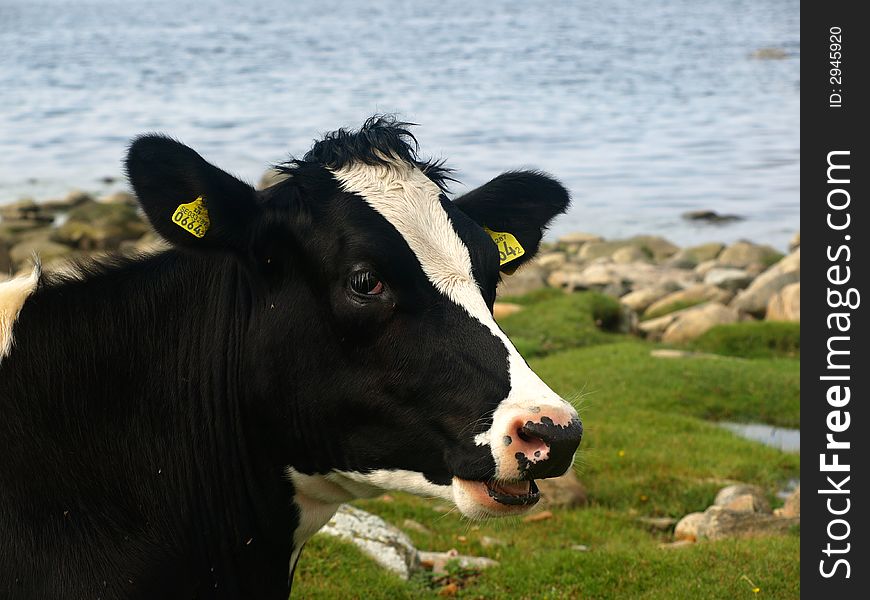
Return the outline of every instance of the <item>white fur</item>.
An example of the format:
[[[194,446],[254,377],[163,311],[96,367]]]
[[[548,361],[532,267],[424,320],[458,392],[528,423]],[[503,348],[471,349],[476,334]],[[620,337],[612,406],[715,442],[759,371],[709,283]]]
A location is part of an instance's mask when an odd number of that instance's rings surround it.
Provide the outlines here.
[[[494,412],[492,428],[474,438],[477,445],[490,445],[497,468],[496,477],[504,479],[514,479],[520,476],[516,459],[501,443],[502,438],[509,430],[510,421],[520,415],[536,422],[543,414],[564,425],[577,416],[576,410],[557,395],[531,370],[493,318],[473,277],[471,259],[468,250],[453,228],[440,202],[440,190],[421,170],[401,161],[392,161],[385,165],[369,165],[357,163],[332,171],[344,190],[358,194],[375,210],[391,223],[403,237],[418,259],[425,274],[437,289],[489,329],[507,347],[510,391]]]
[[[13,342],[13,326],[24,304],[28,298],[36,289],[40,274],[38,263],[29,275],[21,276],[0,283],[0,361],[11,352]]]

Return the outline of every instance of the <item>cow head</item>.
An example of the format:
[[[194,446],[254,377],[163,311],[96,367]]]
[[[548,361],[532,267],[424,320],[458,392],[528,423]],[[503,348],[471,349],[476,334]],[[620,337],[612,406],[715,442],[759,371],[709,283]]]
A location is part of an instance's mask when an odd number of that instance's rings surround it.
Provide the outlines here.
[[[340,130],[317,142],[305,156],[280,167],[287,179],[261,192],[206,162],[190,148],[162,136],[143,136],[133,143],[127,161],[128,175],[153,228],[182,251],[228,255],[243,266],[242,284],[252,300],[243,327],[248,418],[283,457],[297,492],[329,504],[394,488],[453,500],[464,515],[474,518],[521,513],[540,498],[534,479],[558,476],[570,468],[583,431],[575,409],[551,390],[529,367],[493,319],[492,310],[501,271],[511,271],[535,256],[546,225],[569,205],[568,193],[556,180],[536,171],[509,172],[452,201],[445,194],[446,169],[417,159],[416,142],[403,124],[387,118],[372,118],[356,132]]]

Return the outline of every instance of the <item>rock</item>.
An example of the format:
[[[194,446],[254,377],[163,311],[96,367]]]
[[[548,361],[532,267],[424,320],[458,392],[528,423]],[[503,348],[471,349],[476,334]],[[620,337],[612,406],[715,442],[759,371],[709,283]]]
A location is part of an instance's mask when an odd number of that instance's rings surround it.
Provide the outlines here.
[[[752,282],[753,277],[744,269],[729,267],[716,267],[707,271],[704,277],[704,283],[710,285],[731,291],[736,291],[746,287]]]
[[[567,508],[584,506],[588,503],[586,491],[573,469],[560,477],[536,480],[538,486],[542,495],[541,504],[547,508],[562,507]]]
[[[125,204],[134,207],[139,206],[135,195],[125,191],[119,191],[108,195],[100,199],[99,202],[105,204]]]
[[[717,325],[734,323],[738,321],[739,315],[735,309],[716,302],[713,302],[699,306],[690,308],[681,312],[676,321],[670,324],[662,335],[662,341],[666,343],[680,343],[694,339]]]
[[[523,522],[530,523],[542,521],[551,519],[553,516],[553,512],[546,510],[534,513],[527,516],[523,518]]]
[[[405,519],[402,524],[403,529],[414,531],[418,533],[429,535],[432,533],[430,530],[420,523],[411,519]]]
[[[405,533],[376,516],[348,505],[341,505],[335,515],[320,531],[323,534],[350,541],[379,564],[404,579],[408,579],[412,572],[419,568],[420,558],[410,539]]]
[[[730,305],[739,310],[759,317],[763,317],[772,296],[788,285],[800,281],[800,248],[796,251],[779,261],[761,274],[744,290],[737,295]]]
[[[535,264],[548,273],[553,271],[566,264],[568,259],[565,253],[561,252],[549,252],[551,253],[542,254],[535,258]]]
[[[769,246],[764,246],[745,241],[739,241],[725,248],[717,258],[719,266],[730,267],[745,268],[754,263],[769,264],[782,255],[773,248]]]
[[[767,306],[765,318],[771,321],[789,321],[800,322],[800,282],[787,285],[771,297]]]
[[[800,523],[800,518],[784,518],[757,512],[744,512],[731,510],[722,506],[712,505],[704,513],[704,517],[698,525],[698,539],[716,540],[734,537],[750,537],[754,536],[786,533],[794,526]]]
[[[735,506],[749,506],[754,512],[771,513],[770,506],[762,489],[757,486],[745,484],[734,484],[723,488],[719,491],[714,501],[715,506],[729,507],[733,504]],[[746,496],[750,498],[752,504],[747,504]],[[738,510],[738,508],[732,508],[732,510]]]
[[[4,279],[7,275],[12,273],[13,265],[9,250],[9,244],[2,238],[0,238],[0,280]]]
[[[533,263],[522,266],[514,274],[504,276],[502,282],[499,286],[497,291],[499,297],[508,296],[515,296],[523,295],[541,288],[545,287],[545,272]]]
[[[695,210],[685,212],[681,215],[685,220],[701,221],[720,224],[734,221],[743,220],[743,217],[736,215],[723,215],[711,210]]]
[[[719,266],[718,261],[714,259],[700,262],[694,269],[694,273],[700,277],[704,277],[711,270]]]
[[[677,320],[681,311],[677,311],[663,316],[645,321],[641,321],[638,326],[639,331],[646,337],[652,340],[660,340],[666,329]]]
[[[499,565],[499,562],[486,557],[478,557],[459,554],[456,549],[452,549],[446,552],[433,552],[421,551],[418,553],[420,566],[431,569],[434,575],[442,575],[446,573],[446,566],[448,562],[455,561],[461,568],[468,569],[484,569]]]
[[[678,252],[680,248],[662,236],[640,235],[631,237],[627,240],[653,258],[656,262],[660,262]]]
[[[521,311],[524,307],[518,304],[505,302],[495,302],[493,308],[493,315],[496,321]]]
[[[618,241],[591,241],[584,244],[580,249],[577,255],[578,259],[582,261],[590,261],[597,258],[610,257],[616,251],[622,248],[633,245],[631,242],[624,240]]]
[[[604,241],[601,236],[589,233],[581,232],[576,232],[567,234],[559,237],[557,242],[559,245],[570,246],[576,246],[578,247],[589,242],[595,242]]]
[[[256,187],[257,190],[262,190],[277,184],[289,177],[290,176],[275,169],[270,168],[265,171],[261,177]]]
[[[675,286],[657,286],[645,288],[637,289],[621,297],[620,302],[631,309],[639,313],[643,312],[654,302],[675,291]]]
[[[798,231],[792,238],[789,243],[789,252],[793,252],[800,247],[800,232]]]
[[[770,512],[763,510],[765,506],[759,506],[755,496],[746,493],[745,495],[739,496],[733,499],[724,506],[727,509],[739,512]],[[765,508],[769,509],[769,505]]]
[[[460,589],[459,584],[452,582],[441,587],[437,592],[439,596],[446,597],[453,597],[457,595]]]
[[[788,518],[800,517],[800,486],[798,486],[787,499],[783,507],[774,511],[774,514],[781,517]]]
[[[650,351],[650,356],[654,358],[676,359],[679,358],[707,358],[718,359],[723,357],[721,355],[699,352],[671,349],[655,349]]]
[[[751,58],[759,60],[781,60],[786,58],[790,55],[786,51],[780,48],[770,47],[764,47],[756,50],[750,54]]]
[[[685,248],[685,252],[690,256],[696,259],[699,263],[717,258],[725,248],[725,245],[719,242],[712,242]]]
[[[46,211],[54,213],[65,213],[76,207],[96,200],[89,194],[79,190],[73,190],[67,194],[64,198],[43,202],[42,205]]]
[[[583,269],[573,265],[571,270],[566,268],[553,273],[548,281],[561,284],[553,287],[562,287],[571,291],[582,289],[592,289],[606,292],[617,297],[624,296],[629,290],[652,287],[684,288],[696,281],[693,272],[642,262],[619,264],[608,262],[595,262]],[[562,273],[558,278],[554,277],[557,273]]]
[[[582,544],[573,544],[570,548],[575,551],[582,552],[588,552],[590,551],[590,547],[588,545]]]
[[[38,255],[39,259],[44,265],[53,262],[58,259],[66,258],[73,254],[73,250],[67,246],[53,242],[48,239],[41,239],[37,238],[19,242],[9,250],[9,257],[15,271],[29,264],[34,254]]]
[[[123,240],[138,239],[150,229],[139,217],[134,207],[124,203],[108,204],[89,201],[76,207],[69,212],[67,221],[53,232],[52,240],[87,251],[98,250],[116,250]]]
[[[649,255],[640,248],[636,246],[628,246],[616,250],[611,257],[613,262],[622,264],[636,262],[649,261]]]
[[[696,512],[685,516],[676,524],[674,532],[674,539],[678,541],[683,540],[693,542],[699,540],[698,531],[700,524],[705,518],[704,513]]]
[[[689,305],[710,301],[722,303],[726,303],[733,297],[732,293],[709,284],[697,284],[664,296],[650,305],[644,313],[650,316],[657,316],[685,308]]]

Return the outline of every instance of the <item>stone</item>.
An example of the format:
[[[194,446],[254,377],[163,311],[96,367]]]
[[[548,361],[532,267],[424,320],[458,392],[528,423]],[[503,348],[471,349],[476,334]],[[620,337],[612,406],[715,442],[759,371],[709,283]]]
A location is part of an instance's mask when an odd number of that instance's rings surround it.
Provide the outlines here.
[[[725,248],[717,258],[719,266],[744,268],[754,263],[768,264],[782,255],[773,248],[769,246],[764,246],[745,241],[739,241]]]
[[[702,221],[712,223],[724,223],[743,220],[743,217],[736,215],[720,214],[712,210],[695,210],[685,212],[681,215],[683,219],[694,221]]]
[[[506,302],[495,302],[493,308],[493,315],[496,320],[499,320],[521,311],[524,307],[518,304]]]
[[[584,232],[572,232],[564,235],[558,238],[557,243],[560,245],[564,245],[569,246],[574,245],[579,246],[589,242],[596,242],[603,241],[604,238],[598,235]]]
[[[789,252],[793,252],[800,247],[800,232],[798,231],[791,239],[789,243]]]
[[[564,273],[558,277],[558,286],[573,291],[580,289],[592,289],[607,292],[617,297],[623,297],[629,290],[660,286],[680,289],[688,286],[695,282],[695,275],[690,271],[666,267],[645,262],[618,264],[610,262],[594,262],[583,269],[572,264],[572,270],[564,269],[551,274],[551,280],[555,280],[556,273]]]
[[[484,569],[500,565],[498,561],[485,557],[478,557],[465,555],[461,555],[456,549],[452,549],[446,552],[436,552],[420,551],[418,554],[420,567],[431,569],[434,575],[442,575],[446,573],[446,566],[448,562],[455,561],[462,569]]]
[[[99,199],[99,203],[110,204],[125,204],[134,207],[138,206],[137,198],[134,194],[124,191],[118,191]]]
[[[787,499],[783,507],[778,509],[774,513],[775,515],[786,518],[791,518],[800,517],[800,484]]]
[[[14,269],[17,270],[29,264],[35,253],[39,258],[44,265],[53,262],[58,259],[66,258],[73,254],[73,249],[67,246],[56,243],[48,239],[29,239],[31,240],[22,241],[13,246],[9,251],[9,257]]]
[[[574,544],[569,547],[573,550],[580,552],[588,552],[592,549],[587,545],[583,544]]]
[[[502,297],[507,296],[516,296],[523,295],[541,288],[545,287],[545,272],[533,263],[524,265],[517,270],[514,274],[503,276],[502,281],[497,290],[498,296]]]
[[[770,47],[765,47],[753,51],[750,55],[751,58],[759,60],[780,60],[785,59],[789,56],[788,52],[780,48]]]
[[[572,508],[586,505],[588,501],[585,488],[579,480],[573,469],[563,475],[553,478],[535,480],[542,495],[541,502],[542,506],[549,508],[559,507],[564,508]]]
[[[261,176],[256,188],[258,190],[262,190],[277,184],[289,177],[289,175],[281,172],[276,169],[269,168]]]
[[[660,340],[666,329],[679,318],[679,314],[683,311],[678,311],[657,318],[641,321],[638,325],[639,331],[647,338],[654,341]]]
[[[640,248],[636,246],[628,246],[619,249],[614,252],[611,257],[613,262],[622,264],[636,262],[649,261],[649,255]]]
[[[675,286],[657,286],[637,289],[621,297],[620,302],[629,308],[639,313],[643,312],[654,302],[675,291]]]
[[[717,494],[714,501],[715,506],[729,507],[734,503],[742,498],[741,502],[745,505],[747,495],[752,501],[751,506],[754,512],[761,512],[771,514],[771,509],[763,490],[757,486],[746,484],[732,484],[721,489]]]
[[[9,244],[4,239],[0,238],[0,280],[4,279],[6,275],[11,274],[13,269],[13,265],[9,250]]]
[[[771,296],[766,309],[765,318],[771,321],[787,321],[800,322],[800,282],[787,285],[778,292]]]
[[[697,276],[702,277],[706,276],[709,271],[719,266],[718,261],[714,259],[701,262],[694,268],[694,272]]]
[[[529,523],[538,522],[546,520],[553,518],[553,513],[547,509],[543,511],[534,513],[527,516],[523,518],[523,522]]]
[[[710,260],[716,259],[726,247],[722,242],[710,242],[703,244],[685,248],[684,251],[690,256],[696,259],[698,263]]]
[[[704,276],[704,283],[710,285],[731,291],[735,291],[746,288],[752,282],[754,277],[744,269],[729,267],[717,267],[709,270]]]
[[[534,263],[539,267],[548,273],[557,269],[567,263],[567,257],[565,253],[561,252],[549,252],[551,253],[541,254],[534,259]]]
[[[650,304],[644,314],[651,316],[656,316],[669,313],[686,307],[691,304],[698,304],[709,301],[724,303],[728,302],[733,297],[732,293],[709,284],[695,284],[684,289],[673,292]]]
[[[679,541],[685,540],[692,542],[699,540],[698,531],[700,524],[705,518],[704,513],[696,512],[684,516],[676,525],[674,531],[674,540]]]
[[[762,273],[744,290],[739,293],[731,303],[732,307],[757,317],[763,317],[772,296],[788,285],[800,281],[800,248],[785,257]]]
[[[668,531],[676,525],[678,521],[675,519],[668,517],[638,517],[636,520],[640,523],[654,530],[661,531]]]
[[[785,518],[758,512],[748,512],[731,510],[722,506],[712,505],[704,513],[704,517],[698,525],[698,539],[716,540],[737,537],[737,538],[787,533],[791,528],[800,523],[800,518]]]
[[[682,312],[675,321],[669,325],[662,335],[662,341],[666,343],[680,343],[695,339],[716,325],[734,323],[738,321],[739,315],[736,309],[716,302],[712,302],[695,307],[689,308]]]
[[[764,506],[759,506],[756,500],[756,497],[750,494],[747,494],[738,496],[723,506],[730,510],[741,512],[770,512],[763,510]]]
[[[623,240],[617,241],[591,241],[584,244],[580,249],[577,255],[578,259],[584,261],[590,261],[597,258],[606,257],[610,257],[616,250],[633,245],[630,241]]]
[[[421,559],[407,534],[387,523],[381,518],[349,505],[342,504],[329,522],[321,529],[320,533],[352,542],[380,565],[404,579],[408,579],[413,572],[419,568]]]
[[[54,231],[51,240],[87,251],[117,249],[122,241],[139,238],[149,230],[148,225],[140,218],[134,207],[124,203],[100,203],[90,200],[72,209],[68,214],[68,219]]]
[[[678,252],[680,248],[665,238],[660,236],[646,235],[638,235],[626,240],[639,248],[649,255],[657,262],[662,261]]]

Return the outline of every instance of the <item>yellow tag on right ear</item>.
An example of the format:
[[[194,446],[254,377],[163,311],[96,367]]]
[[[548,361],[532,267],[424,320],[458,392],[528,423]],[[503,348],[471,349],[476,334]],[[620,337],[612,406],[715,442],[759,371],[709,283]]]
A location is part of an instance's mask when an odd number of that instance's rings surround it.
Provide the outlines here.
[[[517,259],[524,255],[525,251],[514,235],[510,233],[493,231],[486,227],[483,228],[490,236],[498,248],[500,260],[500,266]]]
[[[209,228],[210,224],[209,214],[201,195],[192,202],[179,205],[171,218],[173,222],[186,231],[199,238],[203,237]]]

